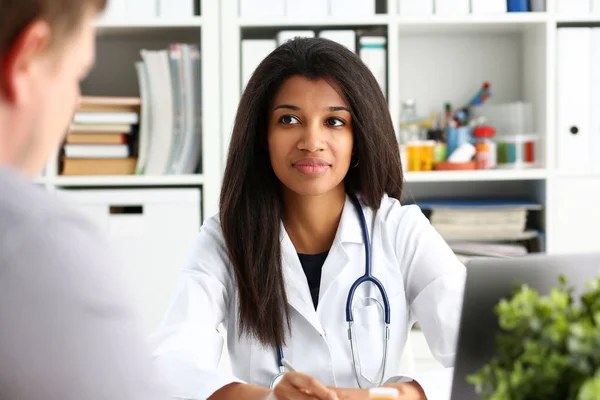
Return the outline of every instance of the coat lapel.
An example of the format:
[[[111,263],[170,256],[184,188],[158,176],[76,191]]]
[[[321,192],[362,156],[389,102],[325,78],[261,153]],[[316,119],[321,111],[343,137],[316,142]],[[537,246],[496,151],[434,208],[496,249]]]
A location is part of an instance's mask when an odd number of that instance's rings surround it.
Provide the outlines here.
[[[363,245],[362,229],[357,211],[347,196],[343,211],[333,244],[323,266],[319,296],[319,305],[350,261],[344,245]],[[295,248],[281,222],[280,239],[282,250],[282,265],[288,303],[312,325],[322,335],[323,329],[314,307],[304,272],[301,265]],[[370,210],[364,209],[365,216],[368,224],[371,216]]]
[[[280,237],[281,241],[283,273],[288,304],[296,310],[300,314],[321,334],[323,334],[323,329],[318,319],[312,300],[306,277],[303,270],[295,248],[282,223],[281,226],[281,233]]]
[[[345,246],[363,245],[362,231],[358,213],[348,196],[347,195],[346,200],[336,235],[331,249],[323,267],[321,281],[319,300],[319,304],[326,295],[328,291],[343,272],[350,261],[350,259],[346,250]],[[359,260],[352,260],[358,263]],[[367,216],[366,209],[365,216]]]

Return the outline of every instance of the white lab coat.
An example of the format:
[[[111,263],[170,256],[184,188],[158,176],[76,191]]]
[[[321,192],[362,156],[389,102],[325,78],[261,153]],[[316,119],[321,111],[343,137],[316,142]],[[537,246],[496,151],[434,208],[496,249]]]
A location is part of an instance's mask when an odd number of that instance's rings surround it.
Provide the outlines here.
[[[171,388],[171,394],[177,399],[205,399],[225,385],[237,381],[267,386],[278,372],[276,349],[265,347],[252,338],[239,337],[237,299],[234,274],[230,265],[218,217],[213,217],[205,222],[197,238],[195,247],[183,271],[170,308],[153,341],[155,345],[155,361]],[[397,200],[384,196],[379,210],[375,213],[369,207],[363,207],[371,238],[373,275],[381,281],[387,291],[391,310],[391,328],[385,380],[396,376],[410,327],[418,320],[433,355],[446,367],[453,366],[466,270],[417,206],[401,206]],[[361,226],[354,207],[347,198],[335,239],[323,267],[317,311],[313,305],[306,278],[293,244],[282,225],[280,240],[282,248],[284,281],[291,313],[291,334],[283,351],[285,356],[298,370],[316,377],[327,386],[357,387],[354,374],[345,318],[345,305],[350,285],[364,273],[365,259]],[[383,318],[379,307],[364,298],[377,295],[372,285],[362,285],[355,296],[354,315],[363,374],[372,380],[378,375],[382,361],[383,341]],[[429,399],[435,400],[443,386],[441,398],[448,397],[449,384],[440,382],[438,376],[431,380],[424,376],[413,376],[424,388]],[[224,340],[217,330],[221,323],[226,327],[229,353],[234,376],[228,376],[217,370]]]

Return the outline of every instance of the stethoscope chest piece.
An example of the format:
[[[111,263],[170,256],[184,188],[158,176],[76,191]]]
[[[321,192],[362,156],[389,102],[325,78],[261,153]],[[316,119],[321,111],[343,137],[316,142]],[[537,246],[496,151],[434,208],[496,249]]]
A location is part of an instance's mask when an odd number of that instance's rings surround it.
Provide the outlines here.
[[[285,372],[281,372],[276,375],[275,375],[270,384],[270,389],[273,390],[280,382],[285,374]]]

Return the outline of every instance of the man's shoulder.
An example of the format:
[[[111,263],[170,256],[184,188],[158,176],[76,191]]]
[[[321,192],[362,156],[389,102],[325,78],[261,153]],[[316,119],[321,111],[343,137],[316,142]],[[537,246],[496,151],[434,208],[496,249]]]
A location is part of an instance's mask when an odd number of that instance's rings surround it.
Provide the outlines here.
[[[93,225],[86,219],[54,194],[49,193],[46,189],[27,180],[10,171],[0,169],[0,220],[0,250],[7,251],[21,240],[26,239],[25,235],[47,240],[59,239],[60,232],[50,232],[50,228],[55,230],[63,226],[77,227],[83,231],[94,231]],[[46,232],[45,237],[40,235],[29,235],[33,232]]]

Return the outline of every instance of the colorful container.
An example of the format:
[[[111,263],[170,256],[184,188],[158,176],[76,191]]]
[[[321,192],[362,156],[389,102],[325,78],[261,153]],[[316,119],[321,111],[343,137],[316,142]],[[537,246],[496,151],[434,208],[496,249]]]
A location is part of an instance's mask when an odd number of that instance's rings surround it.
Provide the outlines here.
[[[438,129],[434,129],[427,132],[427,140],[431,140],[435,142],[434,149],[434,165],[447,159],[447,146],[445,142],[445,134],[444,130]]]
[[[447,156],[450,157],[454,151],[462,145],[462,144],[467,143],[472,141],[472,128],[467,126],[463,126],[465,127],[448,128],[447,137]]]
[[[492,169],[496,167],[496,160],[497,156],[496,149],[496,144],[492,139],[495,135],[495,129],[490,126],[480,126],[474,129],[473,134],[475,138],[475,147],[476,151],[475,160],[476,160],[478,169]]]
[[[498,168],[525,168],[535,166],[537,160],[536,157],[536,149],[539,136],[530,134],[531,135],[522,135],[504,136],[496,138],[497,146],[497,164]]]
[[[434,158],[434,150],[436,143],[435,141],[417,141],[406,144],[408,163],[408,171],[414,172],[419,171],[429,171],[433,170]]]

